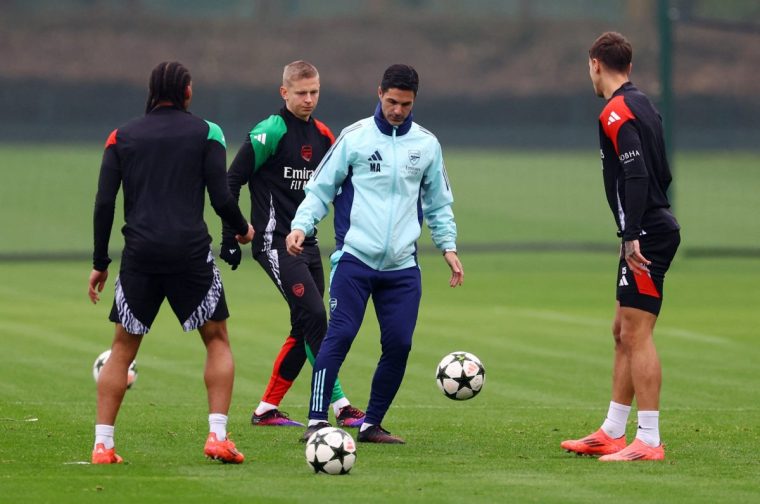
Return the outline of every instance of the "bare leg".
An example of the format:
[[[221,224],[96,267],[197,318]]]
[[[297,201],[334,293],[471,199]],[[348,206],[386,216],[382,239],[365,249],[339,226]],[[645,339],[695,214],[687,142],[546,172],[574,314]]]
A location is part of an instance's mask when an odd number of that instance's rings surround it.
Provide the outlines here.
[[[603,460],[625,450],[625,426],[634,396],[639,410],[639,426],[637,437],[654,447],[659,446],[659,434],[657,423],[661,377],[660,365],[652,337],[656,316],[650,313],[634,308],[622,307],[617,303],[612,329],[615,345],[612,391],[612,401],[606,418],[601,429],[606,436],[596,432],[582,439],[563,441],[560,445],[563,449],[581,454],[603,455]],[[650,421],[642,421],[642,410],[654,419]]]
[[[209,413],[220,413],[226,415],[230,407],[234,378],[234,363],[227,332],[226,321],[208,321],[198,329],[207,351],[207,357],[204,376],[208,397]]]
[[[621,329],[622,323],[621,308],[618,302],[616,302],[615,316],[612,329],[615,345],[615,351],[613,372],[612,395],[612,401],[621,404],[631,406],[634,395],[634,388],[629,361],[629,357],[621,340]]]
[[[234,379],[234,362],[229,343],[226,325],[226,321],[213,321],[209,320],[198,329],[207,351],[207,357],[204,375],[208,398],[209,424],[209,434],[204,447],[204,452],[207,457],[227,463],[241,464],[244,460],[244,455],[237,451],[234,443],[228,438],[226,433],[227,415],[230,405]]]
[[[653,330],[658,316],[639,309],[622,306],[619,310],[621,323],[620,338],[624,352],[627,357],[630,375],[639,411],[658,411],[661,382],[661,368],[659,358],[653,340]]]
[[[127,387],[129,365],[134,360],[142,340],[142,335],[129,334],[121,324],[116,324],[115,334],[111,349],[111,353],[100,373],[97,386],[98,394],[96,424],[114,425],[119,410]]]

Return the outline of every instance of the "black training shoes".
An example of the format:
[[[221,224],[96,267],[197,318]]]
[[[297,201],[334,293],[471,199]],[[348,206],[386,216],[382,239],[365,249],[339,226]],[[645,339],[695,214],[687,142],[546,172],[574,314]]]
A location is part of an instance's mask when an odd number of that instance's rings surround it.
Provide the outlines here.
[[[357,440],[359,442],[393,444],[405,444],[404,440],[396,436],[391,435],[388,431],[384,429],[379,425],[372,425],[372,426],[358,433]]]

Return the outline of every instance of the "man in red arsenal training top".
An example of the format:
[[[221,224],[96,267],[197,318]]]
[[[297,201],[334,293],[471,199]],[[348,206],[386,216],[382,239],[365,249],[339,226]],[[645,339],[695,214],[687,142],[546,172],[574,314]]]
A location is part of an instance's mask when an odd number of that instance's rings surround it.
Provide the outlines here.
[[[671,178],[663,137],[662,119],[650,100],[629,81],[632,64],[632,46],[620,33],[608,32],[598,37],[589,51],[589,72],[595,93],[608,101],[599,118],[599,130],[605,192],[622,240],[617,277],[617,299],[613,330],[615,351],[611,400],[607,416],[599,430],[582,439],[562,441],[561,448],[581,454],[602,455],[601,461],[663,460],[664,451],[659,432],[659,401],[661,381],[661,369],[653,338],[653,330],[662,304],[664,278],[680,243],[680,227],[670,210],[667,193]],[[635,396],[638,410],[638,428],[634,441],[626,445],[625,426]]]

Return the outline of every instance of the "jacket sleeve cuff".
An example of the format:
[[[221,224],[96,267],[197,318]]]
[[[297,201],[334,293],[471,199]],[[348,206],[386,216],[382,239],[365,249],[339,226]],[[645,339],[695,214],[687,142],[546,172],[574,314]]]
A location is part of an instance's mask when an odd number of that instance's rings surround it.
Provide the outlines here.
[[[112,262],[110,258],[105,258],[103,259],[95,259],[93,262],[93,269],[94,269],[98,271],[105,271],[107,270],[110,263]]]
[[[451,250],[456,251],[457,249],[456,243],[453,241],[448,241],[442,243],[438,245],[438,247],[441,251],[445,253],[447,250]]]

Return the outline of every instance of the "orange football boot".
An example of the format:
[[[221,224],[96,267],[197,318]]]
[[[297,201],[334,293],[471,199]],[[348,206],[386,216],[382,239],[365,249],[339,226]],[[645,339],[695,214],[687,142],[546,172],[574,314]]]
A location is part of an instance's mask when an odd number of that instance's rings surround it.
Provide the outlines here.
[[[207,457],[215,460],[219,460],[224,463],[241,464],[244,460],[244,455],[238,451],[228,435],[227,440],[219,441],[215,433],[211,432],[209,434],[204,447],[204,452]]]
[[[612,454],[624,449],[626,445],[625,435],[618,438],[614,439],[609,436],[600,428],[595,432],[581,439],[575,440],[566,440],[560,443],[562,449],[582,455],[607,455]]]
[[[622,450],[599,458],[600,461],[651,461],[663,460],[665,456],[664,445],[661,444],[654,448],[637,438],[633,442]]]
[[[115,453],[115,448],[105,449],[104,443],[97,443],[92,453],[91,462],[93,464],[115,464],[122,463],[123,459]]]

